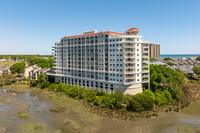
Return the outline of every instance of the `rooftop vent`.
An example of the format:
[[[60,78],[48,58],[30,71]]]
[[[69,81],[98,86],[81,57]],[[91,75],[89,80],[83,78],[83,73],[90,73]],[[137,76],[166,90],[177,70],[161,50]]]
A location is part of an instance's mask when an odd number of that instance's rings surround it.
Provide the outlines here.
[[[97,33],[97,30],[92,30],[94,31],[88,31],[82,33],[84,34],[88,34],[93,33]]]

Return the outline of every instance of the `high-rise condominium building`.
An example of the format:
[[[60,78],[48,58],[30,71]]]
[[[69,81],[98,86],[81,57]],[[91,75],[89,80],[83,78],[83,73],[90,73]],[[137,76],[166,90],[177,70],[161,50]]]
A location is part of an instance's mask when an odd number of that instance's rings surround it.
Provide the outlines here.
[[[126,94],[134,94],[142,92],[142,83],[149,83],[149,43],[142,41],[142,36],[138,35],[139,29],[135,28],[131,28],[124,33],[119,33],[110,31],[100,32],[95,31],[85,32],[80,35],[68,36],[61,38],[61,41],[56,43],[53,47],[54,62],[54,74],[50,73],[47,75],[55,76],[55,83],[60,81],[65,84],[75,85],[77,84],[83,87],[95,89],[108,92],[116,92],[114,91],[119,90]]]
[[[150,55],[149,53],[151,59],[152,58],[160,58],[160,44],[149,44],[149,50],[150,48],[149,52],[150,50]]]

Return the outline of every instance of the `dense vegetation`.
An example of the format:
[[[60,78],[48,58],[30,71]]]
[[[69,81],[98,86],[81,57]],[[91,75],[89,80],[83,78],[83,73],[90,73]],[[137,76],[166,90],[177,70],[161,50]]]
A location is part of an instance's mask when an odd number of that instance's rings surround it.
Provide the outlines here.
[[[158,59],[152,58],[148,59],[151,61],[158,61]]]
[[[69,96],[73,98],[83,100],[92,103],[92,104],[101,108],[118,109],[125,109],[131,111],[135,111],[137,112],[145,110],[152,110],[155,102],[155,95],[149,90],[145,90],[142,94],[138,94],[133,96],[129,95],[122,95],[124,94],[120,91],[115,92],[117,93],[111,93],[111,94],[104,92],[103,92],[96,90],[83,88],[78,86],[79,85],[72,86],[65,84],[60,83],[58,84],[52,83],[51,85],[47,80],[46,82],[46,78],[44,74],[40,74],[38,78],[38,80],[34,80],[30,81],[31,88],[32,87],[47,88],[52,91],[61,92],[63,92]]]
[[[51,58],[51,56],[49,55],[0,55],[0,59],[11,59],[13,61],[19,60],[28,61],[31,59],[36,58],[42,57]]]
[[[28,63],[30,65],[38,64],[36,65],[39,66],[42,68],[52,68],[52,66],[53,62],[51,58],[47,59],[41,58],[32,58],[34,59],[30,59]]]
[[[197,66],[193,68],[194,73],[198,75],[200,75],[200,67]]]
[[[171,62],[167,62],[167,65],[171,66],[175,65]]]
[[[185,75],[184,77],[183,73],[176,71],[168,67],[166,67],[162,65],[152,65],[154,64],[150,65],[150,82],[151,90],[155,93],[159,91],[161,92],[168,91],[173,99],[178,100],[183,96],[183,93],[182,88],[185,83]]]
[[[25,61],[29,64],[27,65],[32,65],[36,64],[42,68],[52,68],[52,63],[53,63],[52,59],[50,55],[0,55],[0,59],[9,59],[13,61]]]
[[[163,59],[165,60],[163,61],[167,61],[172,60],[171,58],[167,57]]]
[[[196,60],[200,61],[200,57],[199,55],[196,59]]]
[[[19,76],[22,72],[23,74],[25,70],[25,65],[27,65],[23,62],[20,62],[16,63],[10,67],[10,70],[12,74],[16,74],[16,72]]]
[[[154,107],[154,105],[163,106],[168,105],[174,100],[179,100],[183,95],[182,87],[184,84],[184,75],[180,72],[174,70],[170,68],[160,65],[152,65],[150,66],[151,76],[151,90],[147,89],[144,90],[142,94],[137,94],[133,96],[131,95],[123,95],[123,93],[119,91],[116,91],[116,93],[111,93],[111,94],[104,92],[103,92],[96,90],[83,88],[78,86],[79,85],[72,86],[65,84],[60,83],[58,84],[54,83],[50,84],[46,79],[45,75],[43,74],[39,75],[39,76],[38,80],[34,80],[30,81],[31,88],[32,87],[46,88],[52,91],[61,92],[63,92],[69,96],[73,98],[83,100],[101,108],[118,109],[125,109],[129,111],[139,112],[141,111],[148,110],[152,110]]]
[[[0,86],[7,85],[9,85],[16,82],[16,77],[14,75],[10,74],[3,74],[1,75],[0,76]]]

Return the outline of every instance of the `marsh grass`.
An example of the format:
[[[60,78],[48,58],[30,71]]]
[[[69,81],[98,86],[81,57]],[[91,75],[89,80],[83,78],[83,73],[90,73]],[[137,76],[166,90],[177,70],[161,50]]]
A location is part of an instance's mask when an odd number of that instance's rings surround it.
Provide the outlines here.
[[[67,125],[74,127],[72,128],[76,130],[77,130],[81,128],[82,127],[78,124],[79,123],[73,120],[71,120],[67,118],[64,119],[64,124]]]
[[[9,103],[11,101],[5,97],[0,97],[0,102],[5,103]]]
[[[24,119],[28,119],[32,117],[31,114],[23,112],[18,112],[19,119],[20,118]]]
[[[22,125],[21,124],[18,128],[19,133],[47,133],[46,130],[46,126],[44,124],[33,122],[29,123],[26,123]]]

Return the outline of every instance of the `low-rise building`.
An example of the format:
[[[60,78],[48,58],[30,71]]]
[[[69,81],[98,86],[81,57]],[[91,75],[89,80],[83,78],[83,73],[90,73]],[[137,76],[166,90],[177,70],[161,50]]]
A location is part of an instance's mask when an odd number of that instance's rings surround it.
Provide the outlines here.
[[[24,76],[25,78],[29,78],[29,72],[32,72],[30,71],[35,70],[39,68],[41,69],[39,66],[35,65],[31,66],[25,68]]]

